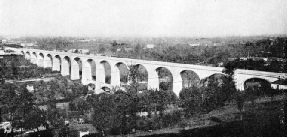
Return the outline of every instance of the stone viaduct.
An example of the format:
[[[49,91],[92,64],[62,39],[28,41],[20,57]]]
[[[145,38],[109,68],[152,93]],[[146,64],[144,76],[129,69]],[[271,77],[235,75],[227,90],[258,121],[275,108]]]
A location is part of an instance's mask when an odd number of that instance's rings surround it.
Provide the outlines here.
[[[96,85],[96,89],[100,89],[105,84],[105,73],[107,73],[103,64],[104,63],[108,63],[110,66],[110,71],[111,79],[110,86],[120,86],[120,72],[119,65],[123,64],[127,66],[130,65],[141,65],[145,68],[148,73],[148,80],[147,82],[148,88],[155,89],[159,89],[159,79],[157,71],[160,68],[165,68],[170,71],[172,75],[173,83],[173,91],[178,96],[183,86],[183,79],[181,74],[186,71],[192,71],[197,74],[200,80],[210,76],[218,73],[222,74],[223,67],[213,67],[197,65],[173,63],[157,61],[151,61],[135,59],[125,58],[121,58],[102,56],[89,55],[73,53],[62,52],[56,51],[51,51],[32,49],[13,49],[23,55],[29,60],[33,63],[38,65],[39,67],[50,68],[55,71],[60,71],[63,76],[70,76],[71,80],[75,80],[80,79],[79,71],[82,70],[81,80],[82,84],[86,85],[91,83]],[[276,81],[281,76],[285,75],[287,74],[248,70],[241,70],[239,69],[235,71],[234,79],[236,83],[236,87],[241,90],[243,90],[245,81],[249,79],[256,78],[262,79],[271,82]],[[95,74],[96,79],[92,78]]]

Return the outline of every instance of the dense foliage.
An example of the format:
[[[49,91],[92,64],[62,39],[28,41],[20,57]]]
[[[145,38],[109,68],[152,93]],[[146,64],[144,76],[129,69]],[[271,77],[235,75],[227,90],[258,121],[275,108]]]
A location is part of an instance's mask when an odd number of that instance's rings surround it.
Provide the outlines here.
[[[6,56],[1,59],[0,60],[0,74],[1,72],[0,78],[4,78],[10,80],[17,79],[34,78],[38,78],[44,76],[50,76],[59,74],[59,72],[53,72],[51,68],[47,68],[37,67],[37,65],[35,64],[30,63],[30,61],[25,59],[24,56],[14,55],[12,56]]]

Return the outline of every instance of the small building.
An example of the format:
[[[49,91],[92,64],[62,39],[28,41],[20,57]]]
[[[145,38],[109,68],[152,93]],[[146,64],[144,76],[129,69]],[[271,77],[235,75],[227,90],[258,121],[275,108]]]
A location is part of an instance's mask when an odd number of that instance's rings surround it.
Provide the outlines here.
[[[213,46],[222,46],[222,44],[220,43],[213,43]]]
[[[39,45],[37,45],[33,43],[21,43],[19,44],[23,47],[27,47],[26,48],[38,46]]]
[[[32,85],[28,84],[27,83],[26,89],[30,92],[34,92],[34,86],[31,84]]]
[[[92,40],[86,39],[82,39],[78,41],[82,42],[90,42]]]
[[[9,41],[7,39],[3,39],[2,38],[1,43],[7,43]]]
[[[155,47],[155,45],[153,44],[148,44],[147,43],[146,48],[150,49]]]
[[[89,50],[87,49],[81,49],[79,50],[81,54],[84,54],[89,53]]]
[[[190,46],[199,46],[201,44],[199,43],[195,43],[191,44],[187,44]]]
[[[271,83],[271,87],[274,89],[285,90],[287,89],[287,80],[281,79],[278,80]]]
[[[0,55],[2,55],[7,54],[3,51],[5,50],[0,50]]]

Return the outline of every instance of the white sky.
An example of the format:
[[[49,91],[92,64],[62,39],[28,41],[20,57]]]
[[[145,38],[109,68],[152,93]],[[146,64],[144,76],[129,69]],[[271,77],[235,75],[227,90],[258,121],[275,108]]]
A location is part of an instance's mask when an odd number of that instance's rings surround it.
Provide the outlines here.
[[[185,36],[189,37],[216,36],[276,34],[287,34],[287,0],[0,0],[0,35],[21,36],[39,36],[37,35],[48,36],[120,36],[124,37],[129,36],[171,36],[178,37]]]

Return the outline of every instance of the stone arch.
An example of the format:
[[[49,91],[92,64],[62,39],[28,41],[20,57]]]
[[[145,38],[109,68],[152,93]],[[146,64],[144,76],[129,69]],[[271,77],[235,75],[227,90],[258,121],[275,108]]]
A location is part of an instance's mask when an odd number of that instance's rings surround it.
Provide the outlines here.
[[[89,83],[88,85],[87,83],[88,89],[88,94],[94,94],[95,93],[95,89],[96,87],[94,83]]]
[[[271,82],[263,78],[253,77],[252,78],[246,79],[244,82],[244,90],[247,90],[248,88],[254,90],[270,90],[271,88]]]
[[[127,65],[122,62],[119,62],[115,64],[116,71],[114,73],[112,79],[114,79],[118,82],[120,83],[118,84],[116,84],[121,86],[123,85],[127,85],[128,81],[129,70],[127,66]]]
[[[96,81],[96,64],[94,60],[92,59],[86,59],[88,60],[84,61],[82,71],[82,83],[85,85],[89,83],[95,83]]]
[[[146,90],[151,86],[149,82],[150,81],[148,75],[149,75],[149,71],[147,67],[148,66],[145,66],[141,64],[137,64],[133,65],[135,68],[134,73],[136,74],[135,79],[136,83],[137,81],[139,85],[138,90],[141,91]],[[128,74],[129,76],[127,77],[130,77],[130,74],[132,70],[131,71],[132,67],[131,69],[132,66],[130,66],[128,67],[129,71]],[[129,79],[128,78],[128,83],[129,85],[132,81],[130,80],[133,78]]]
[[[37,65],[40,67],[44,67],[44,54],[43,53],[39,53],[39,56],[37,58]]]
[[[36,52],[32,52],[31,57],[31,63],[36,64],[37,64],[37,56]]]
[[[46,56],[44,63],[45,62],[44,66],[48,68],[52,68],[53,64],[53,58],[51,54],[47,54],[47,58]]]
[[[59,55],[55,55],[52,62],[53,63],[52,68],[53,71],[61,71],[62,62],[61,61],[61,57]]]
[[[101,87],[101,91],[108,93],[111,93],[112,88],[110,88],[112,87],[108,85],[104,85]]]
[[[173,75],[169,69],[165,67],[158,67],[156,70],[158,74],[159,85],[159,89],[162,90],[169,90],[173,91],[173,85],[175,82],[178,83],[176,82],[182,83],[182,81],[177,81],[173,81]]]
[[[198,85],[200,82],[200,78],[194,71],[190,70],[184,70],[180,72],[180,73],[182,80],[182,87],[185,88],[191,87],[194,86],[198,86]]]
[[[70,57],[66,56],[64,58],[63,56],[61,68],[61,72],[62,76],[67,76],[71,74],[71,62]]]
[[[111,66],[109,62],[105,60],[104,60],[100,62],[101,66],[100,64],[98,71],[99,69],[99,75],[98,79],[99,78],[98,80],[102,82],[101,83],[111,84]]]
[[[80,58],[78,57],[77,57],[73,58],[73,59],[71,63],[72,63],[71,70],[71,80],[75,80],[83,78],[82,77],[82,62]]]

